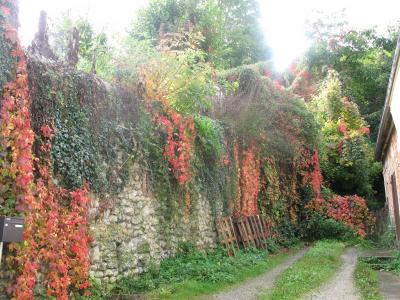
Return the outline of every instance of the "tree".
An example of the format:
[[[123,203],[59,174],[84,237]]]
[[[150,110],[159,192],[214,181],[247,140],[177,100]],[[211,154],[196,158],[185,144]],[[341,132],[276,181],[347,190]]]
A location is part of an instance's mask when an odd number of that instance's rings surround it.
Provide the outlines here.
[[[213,0],[152,0],[147,7],[140,11],[130,33],[133,38],[151,40],[154,46],[159,45],[161,37],[169,33],[181,33],[185,31],[199,32],[203,37],[201,48],[207,55],[207,59],[219,67],[227,68],[255,62],[269,58],[269,51],[266,46],[260,25],[258,24],[259,12],[257,1],[253,0],[229,0],[225,1]]]
[[[366,122],[359,112],[357,104],[353,102],[348,98],[344,96],[339,75],[336,71],[329,71],[327,77],[321,86],[318,94],[309,105],[311,110],[315,112],[316,117],[321,129],[320,160],[322,173],[325,179],[333,191],[341,195],[352,195],[357,194],[367,198],[372,203],[375,199],[376,190],[375,181],[380,175],[381,167],[380,163],[374,162],[373,153],[373,147],[369,137],[369,128]]]
[[[378,33],[375,28],[364,30],[356,30],[349,27],[342,17],[333,16],[322,21],[322,18],[310,24],[309,34],[313,42],[305,57],[305,64],[315,77],[321,79],[325,77],[329,69],[333,69],[339,73],[342,84],[343,93],[353,102],[357,104],[360,109],[361,114],[367,120],[371,127],[371,139],[375,141],[376,137],[385,96],[398,34],[398,28],[393,27],[389,28],[386,34]]]
[[[108,38],[104,32],[96,33],[88,20],[83,18],[73,21],[68,12],[63,14],[61,18],[56,23],[51,34],[52,38],[52,46],[58,56],[62,59],[66,59],[68,51],[68,47],[73,29],[76,28],[79,33],[79,54],[78,69],[88,72],[97,73],[102,77],[107,79],[111,79],[112,67],[111,63],[112,54],[112,50],[108,43]]]

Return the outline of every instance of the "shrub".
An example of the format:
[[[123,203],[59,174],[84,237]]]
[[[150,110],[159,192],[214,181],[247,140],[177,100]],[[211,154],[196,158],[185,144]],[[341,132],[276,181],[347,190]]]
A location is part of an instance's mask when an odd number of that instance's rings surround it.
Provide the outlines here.
[[[312,209],[313,213],[316,213],[337,221],[354,230],[359,237],[364,238],[369,233],[373,232],[375,219],[368,209],[366,200],[359,196],[355,195],[347,196],[334,195],[328,199],[324,199],[320,197],[315,199],[308,207]]]
[[[279,251],[280,247],[278,243],[273,239],[269,239],[267,240],[266,241],[266,246],[269,253],[277,253]]]
[[[322,215],[318,213],[314,213],[308,221],[304,222],[301,228],[301,232],[303,237],[310,241],[314,240],[327,239],[338,239],[345,240],[349,239],[355,235],[354,231],[350,228],[341,222],[327,217]]]

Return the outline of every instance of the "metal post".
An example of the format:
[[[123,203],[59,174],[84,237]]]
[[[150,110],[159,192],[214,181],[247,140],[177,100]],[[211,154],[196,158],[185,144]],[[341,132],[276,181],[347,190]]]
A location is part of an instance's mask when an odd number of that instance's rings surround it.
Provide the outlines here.
[[[0,265],[1,267],[2,254],[3,246],[3,242],[0,242]]]

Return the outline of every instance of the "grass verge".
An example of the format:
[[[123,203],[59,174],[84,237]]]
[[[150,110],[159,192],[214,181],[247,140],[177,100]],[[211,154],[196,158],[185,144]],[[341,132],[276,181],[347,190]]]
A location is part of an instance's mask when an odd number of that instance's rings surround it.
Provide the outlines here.
[[[233,267],[233,269],[228,276],[222,278],[215,281],[203,280],[189,280],[163,287],[155,291],[148,294],[146,298],[151,299],[169,299],[180,300],[193,299],[199,296],[212,294],[233,286],[246,280],[262,274],[272,269],[287,259],[291,255],[297,252],[294,249],[265,257],[256,262],[252,265],[237,267]],[[248,254],[241,254],[239,256],[246,255]]]
[[[369,264],[359,259],[355,271],[354,276],[356,285],[361,295],[363,300],[383,300],[383,297],[379,293],[379,282],[378,280],[377,271],[373,270]]]
[[[159,267],[150,267],[147,272],[139,276],[129,275],[118,281],[110,292],[100,294],[94,290],[92,299],[131,299],[135,295],[140,295],[147,299],[193,299],[199,296],[215,293],[268,271],[284,261],[289,256],[295,253],[300,245],[290,250],[282,251],[276,254],[268,254],[268,251],[255,249],[244,251],[240,251],[236,257],[230,257],[226,255],[226,251],[222,249],[213,250],[206,253],[199,252],[189,247],[181,250],[176,257],[163,260]]]
[[[269,300],[284,300],[297,299],[318,287],[331,278],[340,266],[341,265],[341,261],[340,257],[344,250],[345,244],[338,241],[324,240],[326,241],[318,241],[305,255],[305,256],[296,262],[279,276],[276,281],[273,289],[267,294],[262,296],[260,299]]]

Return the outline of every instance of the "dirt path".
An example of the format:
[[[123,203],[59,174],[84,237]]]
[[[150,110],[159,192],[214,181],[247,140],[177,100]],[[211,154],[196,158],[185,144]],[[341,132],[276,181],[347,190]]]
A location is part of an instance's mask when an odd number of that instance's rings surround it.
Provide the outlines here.
[[[300,251],[296,254],[289,258],[284,262],[265,274],[249,280],[237,286],[232,289],[225,291],[219,293],[208,297],[201,298],[201,299],[218,300],[249,300],[256,299],[264,290],[269,289],[273,286],[276,277],[285,270],[293,263],[304,255],[307,249],[305,249]]]
[[[305,297],[304,300],[356,300],[360,299],[358,294],[356,288],[353,283],[353,274],[357,261],[357,250],[354,248],[348,248],[342,256],[343,264],[332,280],[318,290]]]

